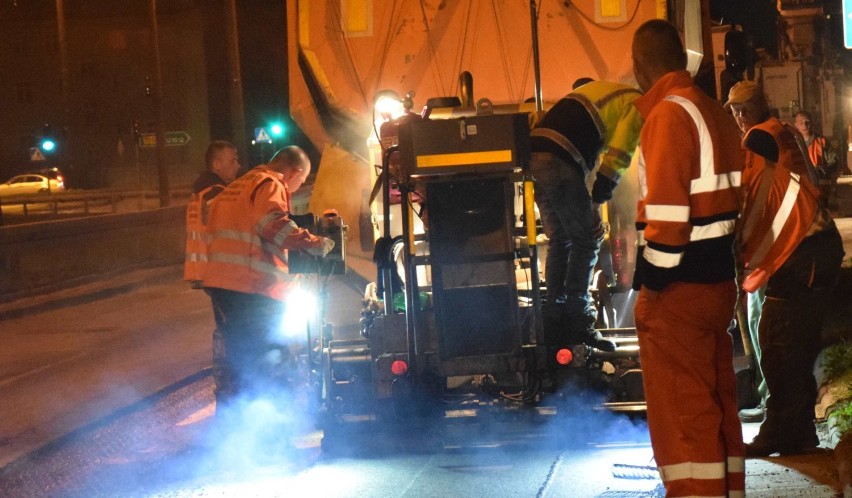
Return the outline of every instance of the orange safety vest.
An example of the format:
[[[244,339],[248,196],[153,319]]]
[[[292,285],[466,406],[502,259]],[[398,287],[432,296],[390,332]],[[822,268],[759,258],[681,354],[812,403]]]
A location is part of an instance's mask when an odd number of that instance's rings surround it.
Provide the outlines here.
[[[184,271],[184,280],[189,281],[193,288],[200,288],[208,258],[207,253],[208,237],[206,224],[208,219],[210,202],[226,187],[223,185],[212,185],[192,195],[188,203],[186,213],[186,241]]]
[[[824,152],[827,140],[825,137],[815,137],[807,146],[810,159],[813,165],[818,168],[822,167],[824,162]]]
[[[819,189],[822,203],[827,204],[833,192],[837,178],[836,164],[828,164],[826,160],[826,149],[830,147],[827,138],[820,136],[816,136],[807,146],[807,150],[811,163],[817,171],[818,178],[817,183]]]
[[[743,206],[737,229],[737,248],[746,273],[742,286],[747,292],[753,292],[762,286],[784,263],[803,239],[808,235],[819,213],[819,192],[810,178],[808,161],[799,147],[796,137],[785,125],[775,118],[771,118],[749,130],[744,139],[745,144],[753,130],[763,130],[773,137],[778,148],[778,162],[775,163],[747,148],[745,168],[743,174]]]
[[[208,225],[209,242],[208,249],[208,261],[204,278],[204,286],[262,295],[283,301],[296,283],[298,275],[289,275],[287,263],[287,250],[312,248],[319,244],[319,238],[300,228],[289,218],[290,194],[286,185],[281,179],[281,175],[262,164],[233,182],[218,196],[212,205]]]

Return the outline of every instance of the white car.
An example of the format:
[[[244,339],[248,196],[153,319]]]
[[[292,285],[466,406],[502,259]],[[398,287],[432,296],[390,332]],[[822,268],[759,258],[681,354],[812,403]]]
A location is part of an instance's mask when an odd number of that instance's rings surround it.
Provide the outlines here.
[[[59,175],[50,179],[46,176],[39,174],[22,174],[13,177],[4,183],[0,184],[0,197],[15,195],[27,195],[60,191],[64,190],[64,179]]]

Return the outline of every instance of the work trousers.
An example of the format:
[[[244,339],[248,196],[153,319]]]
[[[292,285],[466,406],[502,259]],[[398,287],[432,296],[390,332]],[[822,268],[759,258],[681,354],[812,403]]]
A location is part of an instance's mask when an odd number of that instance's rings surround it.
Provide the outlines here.
[[[756,370],[757,393],[760,399],[760,405],[764,407],[768,395],[768,391],[764,377],[761,369],[762,351],[759,340],[759,326],[763,305],[765,298],[765,286],[762,286],[753,293],[748,293],[746,297],[747,307],[747,325],[757,367]]]
[[[211,300],[211,305],[215,322],[215,327],[212,334],[212,341],[211,345],[212,353],[212,374],[214,381],[214,394],[217,400],[221,395],[219,391],[223,389],[226,382],[223,376],[224,374],[223,370],[225,363],[225,354],[224,341],[222,333],[223,323],[223,318],[221,313],[217,312],[216,306],[213,300],[210,289],[204,288],[205,292]]]
[[[647,408],[647,417],[654,455],[668,497],[690,496],[735,497],[744,495],[745,480],[744,451],[740,421],[738,417],[737,389],[733,363],[733,343],[728,327],[733,317],[736,298],[736,287],[733,279],[729,282],[702,284],[675,282],[656,294],[643,286],[634,309]]]
[[[550,153],[532,153],[530,169],[536,181],[536,199],[545,233],[548,238],[545,275],[548,303],[565,303],[570,314],[594,315],[589,288],[602,240],[596,233],[602,233],[596,225],[591,197],[587,187],[585,175],[581,166],[575,163],[568,163]]]
[[[766,416],[754,441],[769,440],[780,450],[794,450],[812,445],[818,441],[813,420],[817,391],[817,386],[813,371],[816,359],[821,349],[821,334],[829,304],[830,294],[838,279],[843,255],[842,241],[837,230],[833,228],[804,239],[782,267],[769,279],[759,325],[759,339],[761,351],[761,368],[767,385]]]
[[[220,340],[215,346],[221,349],[214,351],[214,375],[217,403],[228,404],[240,396],[254,396],[267,395],[286,388],[286,376],[282,374],[292,367],[289,352],[286,345],[277,344],[274,338],[281,323],[284,311],[284,303],[264,296],[216,288],[209,288],[217,323],[217,329]]]

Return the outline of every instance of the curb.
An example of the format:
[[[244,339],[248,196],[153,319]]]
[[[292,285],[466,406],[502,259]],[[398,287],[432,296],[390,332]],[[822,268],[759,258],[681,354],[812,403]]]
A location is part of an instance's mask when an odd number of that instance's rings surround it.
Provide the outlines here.
[[[826,410],[826,423],[828,430],[829,443],[833,448],[833,453],[843,498],[852,498],[852,432],[841,433],[838,423],[838,417],[833,416],[833,412],[838,408],[839,403],[835,403]]]
[[[846,388],[832,381],[832,380],[820,382],[818,393],[818,401],[816,405],[816,417],[825,421],[827,436],[823,444],[829,448],[833,448],[833,455],[843,498],[852,498],[852,432],[842,433],[839,424],[839,418],[833,414],[850,398]],[[818,375],[822,374],[819,361],[817,365]]]

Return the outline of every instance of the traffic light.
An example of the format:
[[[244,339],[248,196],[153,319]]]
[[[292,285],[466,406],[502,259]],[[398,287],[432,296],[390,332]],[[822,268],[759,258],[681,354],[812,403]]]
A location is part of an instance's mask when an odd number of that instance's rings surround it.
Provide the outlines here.
[[[140,124],[138,120],[134,120],[132,124],[133,134],[135,139],[138,139],[141,135],[140,128]]]
[[[286,128],[284,124],[280,121],[274,121],[269,124],[269,131],[271,136],[273,140],[281,138],[285,135]]]
[[[57,145],[56,138],[50,125],[46,123],[43,127],[42,133],[39,142],[39,147],[45,152],[53,152]]]

